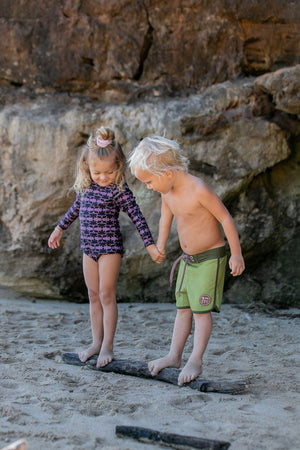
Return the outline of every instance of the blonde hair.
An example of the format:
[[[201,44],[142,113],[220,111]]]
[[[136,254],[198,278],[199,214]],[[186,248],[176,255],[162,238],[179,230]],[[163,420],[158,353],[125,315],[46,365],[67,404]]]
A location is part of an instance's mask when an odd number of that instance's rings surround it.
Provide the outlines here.
[[[79,158],[77,165],[77,170],[75,182],[73,188],[77,193],[82,193],[91,186],[92,180],[89,168],[89,157],[103,159],[114,153],[117,166],[117,172],[115,180],[115,183],[121,191],[125,180],[126,159],[121,146],[115,139],[115,132],[109,128],[104,127],[100,127],[90,136]]]
[[[136,174],[137,170],[144,170],[155,175],[162,175],[164,171],[168,169],[175,170],[181,170],[187,173],[188,167],[188,159],[183,155],[177,142],[160,136],[152,135],[143,139],[131,153],[128,162],[129,162],[129,166],[133,174]]]

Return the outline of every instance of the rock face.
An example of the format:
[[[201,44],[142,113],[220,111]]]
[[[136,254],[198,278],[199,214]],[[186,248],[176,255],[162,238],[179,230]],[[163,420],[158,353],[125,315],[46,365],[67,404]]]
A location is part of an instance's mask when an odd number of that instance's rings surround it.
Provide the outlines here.
[[[167,0],[163,2],[155,0],[69,0],[40,2],[36,0],[27,0],[23,5],[17,0],[2,0],[0,7],[1,20],[0,25],[1,36],[6,36],[0,42],[0,86],[26,86],[32,88],[50,88],[60,91],[85,93],[102,100],[136,99],[148,95],[170,94],[184,90],[191,90],[232,79],[242,75],[257,75],[287,66],[291,66],[300,62],[300,14],[298,2],[293,0],[250,0],[216,0],[212,1],[180,0]]]
[[[47,239],[53,228],[73,201],[75,195],[69,190],[73,182],[77,156],[93,128],[102,124],[113,128],[127,155],[142,137],[155,132],[178,141],[189,158],[191,172],[205,179],[218,193],[234,217],[240,234],[247,270],[239,279],[227,277],[225,299],[231,302],[261,302],[287,306],[299,302],[299,145],[300,85],[299,9],[294,1],[278,2],[234,1],[199,2],[191,1],[166,2],[146,1],[79,1],[47,2],[47,6],[28,0],[24,8],[15,0],[1,2],[0,30],[8,37],[0,42],[0,145],[1,151],[0,202],[0,283],[21,292],[41,297],[69,298],[78,301],[87,300],[82,274],[78,222],[65,233],[62,247],[54,252],[47,248]],[[180,251],[174,224],[168,243],[168,260],[161,265],[152,263],[133,225],[126,216],[121,216],[121,223],[126,250],[118,283],[118,300],[135,301],[172,301],[168,280],[170,264]],[[159,194],[148,191],[128,173],[128,181],[156,238],[160,211]]]

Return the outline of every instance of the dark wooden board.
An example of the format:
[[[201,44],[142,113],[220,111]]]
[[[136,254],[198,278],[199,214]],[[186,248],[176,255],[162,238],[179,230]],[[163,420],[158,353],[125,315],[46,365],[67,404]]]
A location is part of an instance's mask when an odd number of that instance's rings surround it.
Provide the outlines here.
[[[80,361],[77,353],[64,353],[62,358],[65,363],[74,365],[85,366],[96,371],[103,372],[112,372],[120,374],[146,378],[166,382],[171,384],[178,385],[178,378],[180,371],[179,369],[171,368],[166,368],[160,371],[156,376],[152,376],[148,368],[148,363],[141,361],[136,361],[124,359],[114,359],[112,362],[101,368],[96,368],[97,357],[95,356],[91,357],[87,362],[83,363]],[[193,389],[203,392],[214,392],[230,394],[237,394],[244,393],[247,389],[247,383],[243,380],[209,380],[197,377],[198,378],[184,385]]]
[[[118,437],[134,439],[144,443],[151,443],[170,447],[174,449],[188,449],[195,448],[199,449],[224,450],[228,449],[230,446],[229,442],[200,438],[193,436],[180,435],[178,434],[163,432],[141,427],[129,426],[116,426],[115,432]]]

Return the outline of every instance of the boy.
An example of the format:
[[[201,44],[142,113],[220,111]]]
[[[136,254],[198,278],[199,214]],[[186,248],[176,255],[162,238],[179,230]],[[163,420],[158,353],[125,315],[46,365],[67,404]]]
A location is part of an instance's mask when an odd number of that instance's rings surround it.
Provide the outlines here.
[[[202,373],[202,358],[209,340],[212,328],[212,320],[211,311],[220,311],[223,291],[226,261],[224,241],[220,226],[221,224],[229,244],[231,253],[229,264],[233,277],[239,275],[244,271],[245,267],[238,236],[232,217],[217,195],[200,179],[188,173],[188,159],[183,156],[177,143],[159,136],[149,136],[141,141],[129,157],[129,165],[132,173],[149,188],[161,193],[161,214],[157,247],[161,253],[165,255],[165,247],[169,234],[173,218],[175,216],[180,244],[184,253],[175,263],[180,260],[179,269],[176,286],[176,301],[177,311],[170,350],[166,356],[150,362],[148,366],[153,377],[165,367],[180,367],[182,354],[187,338],[191,331],[194,316],[195,327],[192,353],[179,375],[178,384],[182,385],[191,381]]]

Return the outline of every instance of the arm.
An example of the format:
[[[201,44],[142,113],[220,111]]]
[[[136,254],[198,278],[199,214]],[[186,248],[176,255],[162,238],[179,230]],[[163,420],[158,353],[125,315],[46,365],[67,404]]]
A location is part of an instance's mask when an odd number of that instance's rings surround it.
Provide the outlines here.
[[[231,270],[231,274],[234,276],[238,276],[244,271],[245,267],[244,261],[241,250],[238,234],[233,220],[226,208],[227,213],[224,219],[220,222],[222,226],[230,247],[231,255],[229,262],[229,266]]]
[[[79,215],[81,200],[79,195],[77,195],[76,199],[72,206],[69,209],[63,218],[55,228],[53,232],[51,234],[48,240],[48,246],[53,249],[59,247],[61,238],[63,234],[63,231],[69,227]]]
[[[159,223],[159,233],[157,243],[157,247],[160,253],[165,254],[165,248],[166,244],[170,231],[173,219],[173,214],[167,204],[165,200],[163,194],[162,196],[161,211],[161,215]]]
[[[125,190],[124,195],[118,195],[117,200],[120,205],[120,209],[128,214],[131,219],[136,227],[144,243],[145,247],[154,262],[161,263],[165,259],[165,255],[160,253],[157,248],[154,242],[152,235],[145,219],[139,207],[134,198],[133,194],[126,184],[124,187]]]
[[[166,257],[165,245],[168,238],[173,218],[173,215],[168,207],[165,202],[162,197],[161,216],[159,222],[159,234],[158,238],[157,245],[151,250],[155,252],[152,256],[148,248],[147,248],[153,260],[158,263],[161,263]]]
[[[81,198],[79,194],[77,194],[76,198],[73,204],[58,224],[58,227],[62,229],[63,230],[65,230],[78,218],[80,210],[81,202]]]
[[[241,250],[238,233],[236,228],[232,217],[227,209],[215,192],[214,192],[207,186],[205,185],[201,187],[201,203],[218,221],[221,225],[223,229],[229,245],[231,253],[231,256],[229,260],[229,266],[231,270],[231,274],[234,276],[240,275],[244,271],[245,267],[244,261]]]
[[[132,192],[126,184],[124,186],[124,190],[117,195],[115,199],[120,209],[128,215],[134,224],[136,228],[144,243],[144,246],[147,248],[154,244],[154,241],[152,235],[145,219],[134,197]]]

